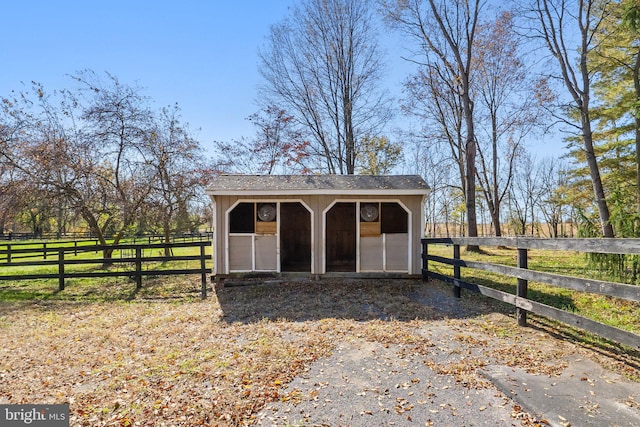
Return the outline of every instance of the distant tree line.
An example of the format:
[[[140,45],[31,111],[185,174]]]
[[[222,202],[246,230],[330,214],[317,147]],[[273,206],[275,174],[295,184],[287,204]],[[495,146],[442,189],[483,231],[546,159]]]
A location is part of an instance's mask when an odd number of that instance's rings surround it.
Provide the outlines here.
[[[140,87],[121,83],[113,74],[98,75],[91,71],[84,71],[70,77],[70,87],[50,92],[40,84],[34,82],[30,87],[1,98],[0,123],[0,232],[12,230],[16,224],[37,235],[43,232],[61,234],[81,230],[88,230],[103,243],[108,235],[117,242],[126,235],[150,232],[164,234],[167,240],[172,233],[197,230],[204,221],[203,186],[210,174],[201,146],[192,136],[187,124],[182,122],[179,106],[173,105],[154,111]]]

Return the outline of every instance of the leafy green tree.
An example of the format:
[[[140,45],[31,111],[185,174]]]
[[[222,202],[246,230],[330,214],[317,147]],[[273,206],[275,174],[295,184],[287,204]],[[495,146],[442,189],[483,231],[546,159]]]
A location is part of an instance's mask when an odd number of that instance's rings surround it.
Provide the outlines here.
[[[640,30],[634,17],[639,5],[634,1],[625,0],[613,3],[607,20],[603,21],[600,31],[596,34],[597,48],[593,50],[590,59],[599,69],[599,79],[594,85],[594,94],[598,103],[593,115],[599,119],[594,137],[599,140],[603,168],[610,172],[603,178],[610,189],[620,189],[624,186],[635,186],[635,191],[630,192],[631,197],[626,203],[632,202],[640,211],[640,34]]]
[[[381,175],[390,174],[394,168],[399,163],[402,153],[402,146],[397,143],[392,143],[388,138],[383,136],[379,137],[375,137],[365,136],[362,140],[358,157],[360,165],[358,173],[368,175]]]

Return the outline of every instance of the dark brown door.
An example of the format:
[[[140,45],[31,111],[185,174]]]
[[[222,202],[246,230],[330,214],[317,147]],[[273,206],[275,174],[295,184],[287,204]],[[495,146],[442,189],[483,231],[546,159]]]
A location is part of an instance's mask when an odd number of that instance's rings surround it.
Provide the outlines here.
[[[281,203],[280,208],[280,241],[281,271],[286,272],[311,272],[311,217],[310,213],[304,206],[299,203]]]
[[[327,272],[356,272],[356,207],[355,203],[337,203],[327,212],[326,223],[326,262]]]

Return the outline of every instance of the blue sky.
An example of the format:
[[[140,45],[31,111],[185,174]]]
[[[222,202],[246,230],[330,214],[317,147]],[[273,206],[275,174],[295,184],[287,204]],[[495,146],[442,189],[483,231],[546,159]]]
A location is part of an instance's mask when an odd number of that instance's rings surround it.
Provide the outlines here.
[[[23,89],[21,82],[35,81],[43,84],[46,90],[62,89],[71,84],[68,75],[87,68],[99,73],[109,72],[124,83],[142,85],[157,108],[176,103],[181,107],[184,121],[189,123],[197,139],[211,152],[213,140],[227,141],[253,135],[254,129],[245,118],[259,110],[255,103],[257,87],[260,82],[257,51],[264,43],[270,26],[284,19],[295,0],[193,0],[170,1],[124,0],[95,1],[61,0],[5,0],[2,6],[2,20],[0,24],[0,96],[8,95],[10,91]],[[403,51],[398,37],[390,37],[384,28],[385,38],[381,42],[389,63],[386,88],[399,98],[402,82],[413,67],[399,58]],[[543,150],[554,151],[560,147],[543,144]],[[398,116],[396,125],[405,123],[407,119]]]
[[[20,82],[38,81],[48,90],[59,89],[69,85],[68,75],[87,68],[99,73],[107,71],[124,83],[139,83],[157,108],[177,102],[182,108],[184,120],[190,123],[192,129],[202,128],[195,134],[207,149],[214,139],[225,140],[251,135],[253,130],[245,118],[258,110],[254,102],[259,81],[257,50],[263,43],[271,25],[282,20],[293,1],[246,0],[220,1],[189,0],[175,1],[140,1],[134,0],[80,1],[6,0],[2,6],[2,22],[0,26],[0,95],[8,95],[10,90],[23,88]]]

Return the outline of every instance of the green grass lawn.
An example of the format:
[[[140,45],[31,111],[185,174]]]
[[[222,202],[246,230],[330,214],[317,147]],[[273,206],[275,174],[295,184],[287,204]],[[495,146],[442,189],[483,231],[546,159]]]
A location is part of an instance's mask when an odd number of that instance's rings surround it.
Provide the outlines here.
[[[561,309],[616,327],[640,334],[640,303],[611,297],[565,289],[541,283],[528,282],[528,298]],[[567,251],[528,250],[528,269],[575,277],[611,281],[615,281],[589,266],[585,254]],[[490,272],[462,268],[461,277],[465,281],[491,287],[515,295],[517,279]],[[517,250],[483,247],[480,253],[461,251],[461,259],[517,267]],[[429,245],[429,254],[452,258],[453,246],[441,245]],[[430,261],[429,268],[437,273],[453,276],[453,266]]]
[[[125,300],[131,298],[131,292],[142,292],[135,289],[135,283],[130,277],[87,278],[73,278],[65,279],[65,291],[58,291],[58,279],[0,280],[0,301],[45,300],[76,300],[80,299],[97,300]],[[70,249],[65,255],[65,261],[87,261],[87,263],[65,265],[65,273],[100,272],[126,272],[135,270],[135,263],[125,262],[122,259],[135,257],[135,250],[131,249],[115,250],[112,255],[113,264],[107,268],[103,264],[103,251],[83,251],[73,252],[73,243],[61,243],[47,244],[47,248],[66,247]],[[6,276],[23,275],[58,274],[58,253],[48,253],[46,257],[41,253],[12,253],[12,265],[6,265],[6,254],[0,254],[0,275]],[[163,261],[143,262],[142,271],[158,271],[173,269],[194,269],[200,267],[200,260],[180,260],[176,261]],[[178,247],[170,249],[173,256],[196,256],[200,254],[200,247]],[[143,249],[143,257],[164,257],[164,249],[160,248]],[[42,242],[29,242],[29,244],[14,247],[21,250],[38,250],[42,248]],[[149,293],[150,287],[145,284],[164,276],[143,276],[143,293]],[[90,242],[78,242],[78,249],[92,246]],[[47,262],[49,265],[26,265],[27,262]],[[211,255],[211,247],[207,245],[205,254]],[[0,245],[0,250],[6,250],[6,246]],[[211,267],[211,261],[207,261],[207,266]]]

